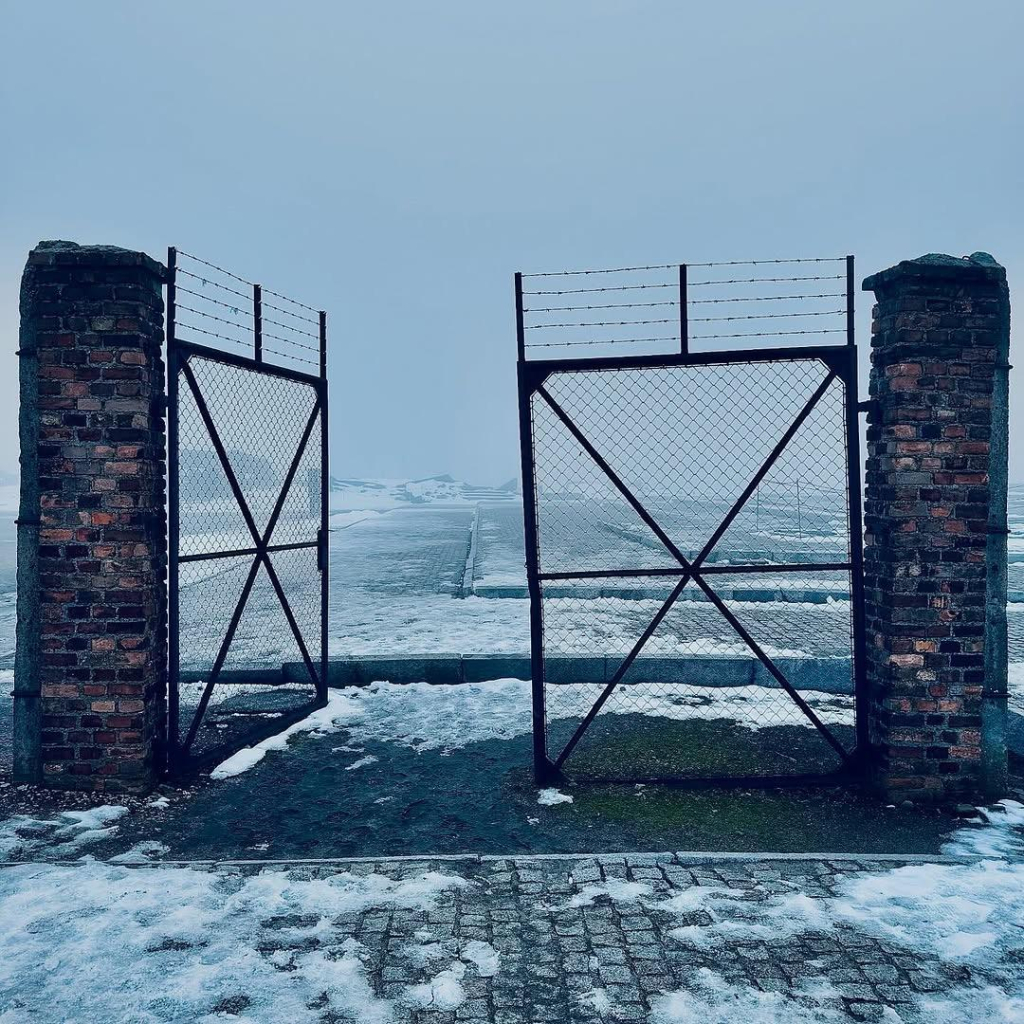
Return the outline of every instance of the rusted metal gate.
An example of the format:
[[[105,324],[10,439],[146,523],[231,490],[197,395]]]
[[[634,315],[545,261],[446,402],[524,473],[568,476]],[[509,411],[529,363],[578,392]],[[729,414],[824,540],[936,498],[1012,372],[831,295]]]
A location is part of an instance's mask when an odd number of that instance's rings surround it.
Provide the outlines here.
[[[635,267],[516,276],[519,399],[528,584],[531,602],[535,773],[542,782],[566,773],[579,780],[743,782],[849,778],[866,746],[860,475],[852,257],[837,259],[714,264]],[[714,350],[725,339],[750,339],[766,347]],[[568,359],[557,350],[580,345],[583,354]],[[810,346],[794,335],[818,335]]]
[[[168,751],[171,768],[181,770],[215,759],[304,715],[326,701],[328,560],[326,546],[328,509],[326,315],[173,248],[168,257],[168,437],[169,645]]]

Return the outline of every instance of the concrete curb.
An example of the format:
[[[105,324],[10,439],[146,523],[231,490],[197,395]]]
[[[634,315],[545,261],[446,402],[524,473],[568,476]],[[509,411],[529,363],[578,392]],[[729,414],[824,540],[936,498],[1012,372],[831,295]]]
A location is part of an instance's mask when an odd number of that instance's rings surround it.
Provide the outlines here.
[[[0,861],[0,869],[24,866],[51,866],[82,867],[98,863],[111,867],[137,868],[202,866],[215,867],[383,864],[430,863],[458,863],[477,864],[511,862],[517,864],[590,861],[602,864],[626,864],[630,866],[669,864],[680,866],[720,863],[852,863],[969,865],[979,863],[985,858],[936,854],[697,852],[653,852],[546,854],[429,854],[370,857],[252,859],[219,859],[163,860],[127,863],[110,860],[48,860]]]
[[[477,654],[433,653],[396,656],[372,655],[332,658],[328,665],[328,685],[332,687],[368,685],[379,680],[396,683],[425,682],[440,685],[478,683],[509,678],[527,681],[531,678],[531,662],[528,654]],[[733,688],[753,685],[778,689],[778,682],[753,657],[719,657],[640,655],[630,670],[629,682],[679,683],[696,686]],[[839,694],[852,694],[853,688],[849,658],[782,658],[775,659],[775,663],[797,689]],[[554,684],[577,683],[603,684],[610,680],[621,664],[621,657],[598,654],[565,655],[547,658],[548,682]],[[283,665],[280,680],[307,683],[308,676],[302,663],[294,662]]]

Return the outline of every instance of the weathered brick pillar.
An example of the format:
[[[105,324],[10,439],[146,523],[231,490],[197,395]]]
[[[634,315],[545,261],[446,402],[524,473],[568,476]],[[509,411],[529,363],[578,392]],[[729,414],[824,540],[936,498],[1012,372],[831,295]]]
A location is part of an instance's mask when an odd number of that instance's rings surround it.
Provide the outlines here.
[[[985,253],[965,258],[933,255],[902,263],[866,279],[863,287],[876,293],[873,315],[865,504],[865,589],[872,732],[877,785],[891,797],[937,800],[1001,795],[1006,783],[1006,555],[1008,295],[1005,270]]]
[[[151,784],[160,759],[166,669],[164,519],[164,408],[162,266],[144,254],[109,246],[81,246],[68,242],[42,242],[29,254],[21,292],[20,383],[21,498],[18,546],[18,615],[15,694],[15,778],[80,789],[141,790]]]

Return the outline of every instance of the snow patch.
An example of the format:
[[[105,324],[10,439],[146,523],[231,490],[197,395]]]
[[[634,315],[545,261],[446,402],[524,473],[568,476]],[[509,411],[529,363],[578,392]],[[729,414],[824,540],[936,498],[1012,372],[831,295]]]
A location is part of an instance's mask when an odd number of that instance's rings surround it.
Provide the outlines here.
[[[563,793],[555,788],[546,788],[538,791],[538,804],[544,806],[552,806],[564,803],[573,803],[574,799],[572,795]]]
[[[104,1020],[215,1020],[214,1008],[228,1000],[243,1000],[238,1020],[312,1022],[328,1017],[356,1020],[363,1024],[394,1024],[408,1017],[372,993],[363,946],[353,940],[329,947],[333,918],[385,907],[431,912],[443,895],[471,883],[462,878],[431,872],[396,880],[380,875],[357,876],[346,872],[320,879],[271,869],[249,876],[165,865],[140,870],[96,861],[81,866],[21,865],[0,871],[0,991],[13,1019],[23,1019],[25,1008],[43,1009],[39,1021]],[[453,1005],[461,964],[440,981],[434,1006]]]
[[[498,972],[500,964],[500,956],[494,948],[489,943],[479,940],[471,940],[464,945],[461,952],[461,958],[472,963],[476,966],[477,973],[480,977],[487,978],[495,976]]]
[[[48,854],[60,859],[73,856],[90,844],[113,836],[118,830],[113,823],[128,813],[128,808],[120,805],[104,805],[90,809],[62,812],[54,819],[39,819],[24,815],[16,815],[0,823],[0,860],[23,859],[45,848]]]
[[[560,909],[572,909],[590,905],[600,898],[608,899],[614,902],[636,902],[645,897],[651,896],[653,892],[652,887],[646,883],[629,881],[622,879],[610,879],[605,882],[585,885]]]
[[[465,965],[460,961],[455,961],[446,969],[438,974],[427,982],[408,987],[406,999],[412,1005],[419,1008],[429,1008],[445,1011],[455,1010],[464,1002],[466,997],[461,981],[466,971]]]

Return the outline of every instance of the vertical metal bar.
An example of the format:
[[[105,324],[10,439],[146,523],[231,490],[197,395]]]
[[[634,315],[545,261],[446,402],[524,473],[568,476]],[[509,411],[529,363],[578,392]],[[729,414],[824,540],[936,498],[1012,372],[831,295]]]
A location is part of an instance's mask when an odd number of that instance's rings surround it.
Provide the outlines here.
[[[262,290],[260,284],[253,284],[253,291],[254,346],[254,357],[257,362],[262,362],[263,352],[262,307]]]
[[[329,464],[329,437],[327,363],[327,334],[326,311],[319,312],[320,366],[321,388],[320,392],[321,490],[321,511],[318,551],[318,558],[321,577],[321,622],[320,677],[318,689],[318,699],[326,700],[328,677],[329,604],[329,499],[330,487]]]
[[[689,353],[688,320],[688,300],[687,265],[679,264],[679,304],[681,353],[685,355]]]
[[[514,276],[515,297],[518,358],[521,362],[525,360],[525,334],[522,284],[522,273],[516,272]]]
[[[854,684],[855,702],[856,761],[863,771],[867,766],[870,743],[869,714],[870,693],[868,693],[863,545],[863,529],[861,483],[860,427],[858,413],[858,372],[856,346],[848,347],[849,359],[842,377],[844,385],[850,542],[849,546]]]
[[[167,717],[165,743],[168,769],[177,767],[179,746],[179,670],[180,666],[179,645],[179,532],[180,528],[179,507],[179,463],[178,356],[176,348],[175,324],[176,302],[176,249],[169,246],[167,261],[167,302],[166,325],[167,359],[167,513],[168,601],[167,616],[168,670]]]
[[[538,785],[549,781],[554,773],[547,751],[544,678],[545,664],[543,645],[543,612],[541,586],[539,579],[539,564],[535,475],[533,461],[533,442],[531,392],[524,359],[521,354],[518,369],[519,414],[524,535],[528,588],[530,599],[531,668],[534,774]],[[517,296],[519,291],[517,274]]]
[[[854,275],[854,256],[849,254],[846,258],[846,314],[847,346],[855,347],[855,311],[854,304],[855,300]]]

